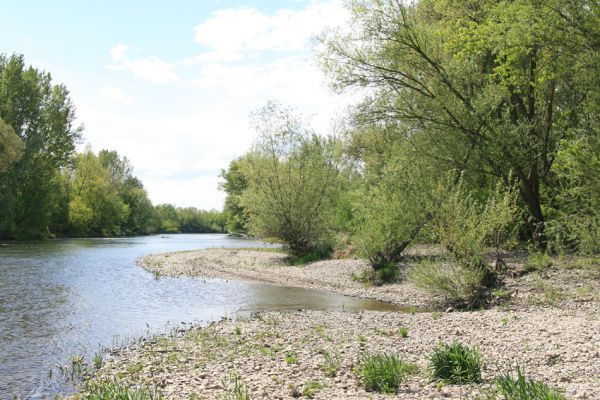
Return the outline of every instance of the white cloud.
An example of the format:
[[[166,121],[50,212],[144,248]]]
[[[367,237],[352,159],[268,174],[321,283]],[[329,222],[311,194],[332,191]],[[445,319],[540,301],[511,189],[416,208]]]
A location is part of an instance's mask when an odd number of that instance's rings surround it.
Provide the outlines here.
[[[136,77],[143,80],[156,84],[163,84],[175,82],[180,80],[179,76],[174,72],[175,64],[163,61],[156,57],[152,57],[131,59],[126,55],[130,47],[119,42],[110,52],[113,64],[108,65],[108,68],[115,71],[128,70]]]
[[[134,172],[144,183],[154,204],[168,202],[180,206],[194,206],[204,208],[221,208],[224,196],[217,188],[219,169],[227,167],[230,161],[247,151],[255,134],[249,129],[249,114],[270,100],[276,100],[307,116],[318,133],[331,133],[331,119],[353,99],[331,94],[324,83],[324,76],[314,63],[310,51],[312,38],[326,27],[345,18],[346,13],[338,0],[309,2],[302,10],[283,9],[269,15],[250,8],[217,10],[195,28],[196,41],[206,47],[205,52],[193,57],[194,47],[188,50],[191,57],[177,65],[189,67],[177,72],[177,66],[155,57],[135,57],[134,48],[119,42],[110,52],[111,70],[127,71],[137,78],[154,83],[180,82],[178,85],[167,85],[157,88],[136,87],[135,82],[128,84],[128,94],[111,85],[102,89],[103,96],[121,105],[132,100],[131,95],[135,95],[135,105],[127,108],[99,106],[92,100],[78,103],[78,114],[86,126],[85,137],[98,150],[104,148],[113,149],[130,159],[135,168]],[[159,101],[152,96],[173,99],[169,102]]]
[[[126,95],[122,90],[114,86],[108,86],[101,89],[100,93],[108,100],[115,103],[125,105],[133,103],[133,96]]]
[[[347,13],[341,1],[334,0],[327,2],[312,2],[306,8],[299,10],[282,9],[271,15],[266,14],[251,8],[236,8],[214,11],[207,20],[195,27],[195,41],[211,50],[199,55],[193,59],[186,60],[186,64],[193,62],[227,62],[234,61],[263,52],[271,51],[280,52],[294,52],[307,50],[312,38],[321,32],[325,26],[331,25],[336,26],[342,24],[347,18]]]

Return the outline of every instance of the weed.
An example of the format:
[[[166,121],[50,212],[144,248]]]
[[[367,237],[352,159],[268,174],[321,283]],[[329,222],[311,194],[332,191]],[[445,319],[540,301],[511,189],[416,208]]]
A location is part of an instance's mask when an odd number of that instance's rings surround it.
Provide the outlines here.
[[[443,313],[439,312],[433,312],[431,315],[433,320],[439,320],[443,317]]]
[[[399,387],[406,376],[418,372],[418,367],[414,364],[406,363],[397,358],[393,355],[389,354],[367,355],[361,362],[356,371],[357,375],[361,380],[366,389],[384,393],[397,393]]]
[[[226,392],[221,396],[221,400],[251,400],[251,396],[243,380],[235,373],[230,376],[229,380],[223,380],[222,385]]]
[[[530,379],[526,377],[523,370],[517,367],[517,373],[516,377],[510,374],[503,374],[497,377],[494,382],[494,389],[492,393],[485,400],[566,400],[563,394],[557,390],[537,381]]]
[[[239,325],[236,325],[235,330],[235,334],[239,336],[242,333],[241,328]]]
[[[430,369],[434,380],[446,382],[452,384],[477,383],[481,382],[481,362],[479,353],[476,348],[470,348],[458,342],[453,342],[452,344],[440,343],[436,348],[430,357]]]
[[[409,332],[407,327],[402,326],[402,327],[399,328],[399,333],[401,337],[406,338],[408,337]]]
[[[335,377],[341,365],[341,358],[339,354],[332,355],[328,352],[322,349],[321,353],[325,359],[325,363],[319,366],[324,372],[326,376],[331,377]]]
[[[298,364],[298,360],[297,353],[292,351],[288,351],[290,352],[286,352],[285,359],[285,360],[287,364]]]
[[[143,387],[130,388],[116,381],[101,381],[99,382],[87,382],[84,387],[81,393],[77,396],[83,400],[159,400],[163,398],[159,391],[154,387]]]
[[[324,384],[318,381],[309,381],[304,387],[302,394],[303,395],[308,398],[313,398],[315,393],[324,388]]]
[[[93,357],[93,364],[95,369],[97,369],[97,370],[101,368],[103,364],[103,359],[102,354],[98,353],[95,353]]]

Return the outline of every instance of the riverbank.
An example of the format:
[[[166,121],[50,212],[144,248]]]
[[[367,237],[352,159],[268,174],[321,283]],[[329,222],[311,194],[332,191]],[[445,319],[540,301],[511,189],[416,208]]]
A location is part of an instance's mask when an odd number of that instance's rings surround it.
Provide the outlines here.
[[[434,312],[420,313],[299,311],[290,313],[262,312],[251,317],[182,330],[169,337],[149,339],[116,351],[111,358],[93,377],[94,383],[117,378],[123,385],[156,387],[168,399],[203,399],[234,398],[235,389],[246,388],[252,399],[318,398],[323,399],[424,399],[452,398],[473,399],[486,393],[496,375],[522,367],[528,376],[565,391],[567,398],[600,399],[600,322],[598,265],[594,261],[562,260],[543,271],[508,280],[505,288],[507,300],[489,310],[473,312]],[[362,260],[330,260],[299,267],[286,266],[281,253],[240,250],[204,250],[143,257],[139,262],[143,267],[158,274],[174,276],[187,275],[209,278],[240,279],[322,289],[417,307],[439,306],[438,300],[405,283],[369,288],[354,279],[367,266]],[[483,383],[474,385],[442,385],[430,382],[428,368],[430,355],[437,343],[455,341],[479,348],[483,362],[482,375]],[[393,353],[403,360],[419,365],[419,372],[406,378],[396,396],[367,392],[354,370],[367,354]]]

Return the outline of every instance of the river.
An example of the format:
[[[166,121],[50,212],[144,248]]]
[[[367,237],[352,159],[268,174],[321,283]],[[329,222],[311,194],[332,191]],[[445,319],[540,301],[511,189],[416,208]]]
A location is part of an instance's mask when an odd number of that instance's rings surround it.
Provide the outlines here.
[[[181,234],[109,239],[69,239],[22,243],[0,242],[0,399],[28,398],[46,398],[72,390],[60,377],[55,366],[67,364],[71,356],[82,355],[87,362],[99,349],[126,342],[137,337],[164,332],[183,323],[204,323],[234,315],[241,311],[268,309],[344,309],[354,311],[368,309],[393,309],[384,304],[313,290],[285,288],[270,285],[231,281],[157,277],[135,265],[135,260],[145,254],[218,247],[266,247],[264,243],[214,234]]]

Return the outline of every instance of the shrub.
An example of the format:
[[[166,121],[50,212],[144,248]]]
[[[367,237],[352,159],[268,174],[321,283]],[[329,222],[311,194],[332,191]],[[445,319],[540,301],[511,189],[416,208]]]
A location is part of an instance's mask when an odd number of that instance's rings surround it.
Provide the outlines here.
[[[158,400],[163,398],[156,388],[141,387],[135,388],[130,388],[116,381],[103,381],[99,382],[87,382],[81,394],[77,396],[83,400]]]
[[[527,378],[521,369],[517,367],[517,376],[515,377],[510,374],[503,374],[497,377],[494,382],[494,391],[485,399],[490,400],[566,400],[566,397],[556,389],[551,388],[540,382]]]
[[[534,253],[529,255],[528,259],[524,266],[524,271],[527,272],[538,271],[546,269],[552,266],[552,259],[547,254],[543,253]]]
[[[432,377],[435,380],[453,384],[477,383],[481,382],[481,362],[479,353],[477,349],[465,346],[458,342],[453,342],[452,344],[440,343],[436,348],[430,357]]]
[[[360,364],[357,371],[357,375],[361,380],[367,390],[370,390],[385,393],[397,393],[399,386],[407,375],[413,374],[418,371],[418,367],[414,364],[406,363],[400,360],[393,355],[389,354],[381,354],[379,355],[370,355],[365,357]]]
[[[431,293],[444,297],[447,302],[457,307],[472,308],[480,306],[485,300],[487,288],[485,284],[486,273],[480,268],[463,266],[454,261],[446,262],[424,260],[414,267],[409,274],[409,279],[417,286]]]

